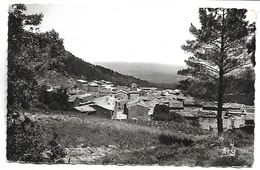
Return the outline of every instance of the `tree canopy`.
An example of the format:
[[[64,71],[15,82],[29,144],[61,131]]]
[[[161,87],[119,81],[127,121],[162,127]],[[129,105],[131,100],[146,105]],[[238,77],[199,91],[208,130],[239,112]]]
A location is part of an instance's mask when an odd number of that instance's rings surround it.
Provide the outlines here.
[[[41,58],[47,60],[43,55],[45,52],[51,51],[50,46],[56,47],[57,43],[62,46],[62,41],[56,41],[58,38],[56,32],[44,33],[34,33],[30,27],[37,27],[41,22],[43,17],[42,13],[38,14],[27,15],[24,13],[26,10],[26,6],[22,4],[14,4],[9,8],[8,33],[8,98],[7,107],[8,111],[7,116],[7,159],[10,161],[18,161],[39,163],[40,162],[54,162],[65,156],[64,150],[58,143],[60,142],[56,136],[53,139],[49,144],[48,141],[42,141],[42,132],[41,128],[37,123],[32,121],[28,116],[24,114],[23,110],[29,108],[30,104],[38,102],[38,86],[34,76],[35,76],[35,71],[39,68],[33,67],[37,61],[37,58]],[[39,42],[44,42],[49,43],[47,48],[39,48]],[[51,58],[58,56],[59,49],[55,49],[55,56],[49,55]],[[50,154],[50,155],[46,157],[42,156],[46,152]],[[55,39],[55,41],[48,42],[49,39]],[[40,68],[46,68],[42,64]],[[26,26],[31,29],[27,31]],[[46,62],[48,66],[50,62]],[[59,153],[58,155],[53,153]]]
[[[191,40],[187,40],[185,45],[181,48],[191,56],[185,61],[188,67],[189,68],[181,70],[177,73],[179,74],[191,77],[201,81],[209,81],[217,85],[218,117],[217,115],[218,125],[218,131],[223,132],[222,117],[222,111],[223,97],[226,87],[224,82],[227,77],[234,75],[239,74],[243,67],[244,68],[251,67],[250,56],[253,53],[248,53],[247,42],[249,31],[248,22],[246,19],[246,9],[222,8],[199,8],[199,16],[201,27],[197,29],[192,23],[189,30],[195,39]]]

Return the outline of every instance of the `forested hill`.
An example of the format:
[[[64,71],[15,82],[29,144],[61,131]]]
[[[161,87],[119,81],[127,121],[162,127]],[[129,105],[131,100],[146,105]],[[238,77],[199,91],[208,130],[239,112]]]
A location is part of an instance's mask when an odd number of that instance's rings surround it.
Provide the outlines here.
[[[152,86],[156,84],[154,84],[128,75],[124,75],[112,70],[98,65],[94,65],[83,60],[75,56],[71,53],[67,51],[65,53],[66,60],[65,58],[65,70],[69,75],[73,75],[82,77],[87,80],[101,80],[101,79],[109,81],[116,85],[128,85],[133,82],[136,83],[141,86]]]
[[[21,54],[14,58],[9,57],[9,69],[16,65],[15,63],[21,63],[21,68],[25,68],[32,73],[31,76],[36,78],[37,82],[47,82],[51,81],[53,84],[58,83],[57,85],[63,84],[65,87],[69,87],[66,79],[72,79],[82,78],[88,80],[102,80],[111,81],[115,85],[128,85],[133,82],[138,84],[140,86],[153,86],[155,85],[147,81],[136,78],[135,77],[121,74],[110,69],[105,68],[101,66],[92,64],[82,60],[66,50],[63,43],[63,40],[55,30],[53,30],[46,32],[38,32],[26,31],[24,30],[22,34],[21,41],[19,49]],[[16,73],[20,74],[21,72]]]

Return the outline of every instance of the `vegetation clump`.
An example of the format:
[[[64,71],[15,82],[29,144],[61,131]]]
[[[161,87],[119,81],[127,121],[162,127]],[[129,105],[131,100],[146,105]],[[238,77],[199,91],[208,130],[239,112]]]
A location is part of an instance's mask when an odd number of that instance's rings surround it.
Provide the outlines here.
[[[183,144],[185,146],[191,146],[194,142],[190,139],[182,138],[184,139],[180,138],[177,138],[179,137],[163,134],[159,136],[159,140],[161,144],[170,145],[175,143],[179,144]]]
[[[30,106],[38,103],[39,89],[35,76],[35,72],[46,69],[61,69],[62,65],[59,64],[61,59],[59,50],[63,42],[58,38],[58,34],[53,31],[46,33],[36,33],[32,32],[33,28],[38,26],[41,23],[43,15],[39,14],[26,15],[24,12],[26,11],[26,6],[22,4],[14,4],[9,9],[8,32],[8,87],[7,110],[8,108],[7,117],[7,158],[9,161],[13,161],[37,163],[42,163],[46,162],[50,163],[54,163],[65,156],[64,148],[59,144],[60,142],[55,138],[49,143],[42,140],[43,131],[40,125],[36,122],[33,121],[23,113],[30,108]],[[34,62],[37,57],[47,61],[41,61],[39,65],[35,64]],[[52,157],[46,156],[45,152],[49,152]],[[26,26],[31,29],[27,31]],[[48,57],[43,55],[49,54]],[[51,147],[52,149],[48,151]]]

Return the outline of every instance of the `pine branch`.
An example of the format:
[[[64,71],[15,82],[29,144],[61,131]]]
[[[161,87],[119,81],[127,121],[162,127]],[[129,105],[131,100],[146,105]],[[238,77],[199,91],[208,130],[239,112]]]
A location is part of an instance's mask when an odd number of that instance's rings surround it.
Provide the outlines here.
[[[224,71],[224,75],[228,74],[229,73],[238,69],[240,69],[246,66],[251,66],[251,63],[241,63],[241,64],[227,69]]]

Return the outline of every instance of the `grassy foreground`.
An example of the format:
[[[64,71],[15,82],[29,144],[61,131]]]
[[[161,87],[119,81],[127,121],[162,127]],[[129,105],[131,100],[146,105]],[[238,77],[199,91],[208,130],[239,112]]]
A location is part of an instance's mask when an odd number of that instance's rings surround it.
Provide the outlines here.
[[[121,121],[104,119],[92,117],[88,117],[83,114],[72,112],[61,112],[53,111],[46,113],[40,110],[34,110],[30,112],[30,117],[42,125],[43,129],[43,139],[48,139],[55,133],[59,134],[61,138],[62,144],[66,149],[67,155],[64,161],[68,163],[101,164],[142,165],[163,165],[186,166],[202,166],[206,167],[217,166],[245,166],[249,167],[253,165],[254,141],[254,135],[241,130],[225,132],[221,140],[214,134],[204,131],[197,127],[186,124],[186,129],[184,123],[171,122],[171,126],[161,126],[162,122],[158,122],[155,126],[150,126],[149,123],[137,123],[130,121]],[[230,140],[235,140],[236,153],[236,157],[221,157],[223,147],[227,146]]]

